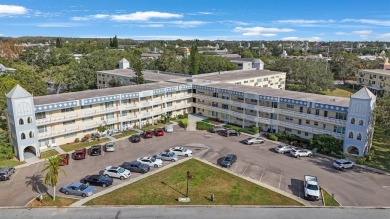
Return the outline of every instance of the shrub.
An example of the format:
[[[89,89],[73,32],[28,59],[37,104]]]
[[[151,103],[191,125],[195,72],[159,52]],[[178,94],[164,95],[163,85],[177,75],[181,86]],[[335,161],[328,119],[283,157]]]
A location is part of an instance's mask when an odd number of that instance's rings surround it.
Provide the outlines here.
[[[188,125],[188,118],[185,118],[181,119],[180,124],[181,122],[181,124],[185,129]]]
[[[253,127],[253,131],[255,134],[259,133],[260,129],[259,127]]]
[[[268,138],[273,141],[278,141],[278,137],[273,133],[269,133]]]
[[[357,157],[356,163],[362,165],[364,165],[366,160],[366,158],[364,157],[359,157],[358,159]]]
[[[211,119],[209,118],[202,120],[202,122],[209,123],[211,122]]]
[[[86,138],[87,140],[91,138],[91,134],[87,134],[83,137]]]
[[[235,130],[239,132],[241,132],[253,135],[254,134],[256,134],[253,131],[245,128],[240,127],[236,125],[230,124],[226,124],[228,125],[224,125],[224,127]]]
[[[199,130],[208,130],[212,128],[213,126],[207,123],[200,121],[196,123],[196,129]]]
[[[80,139],[78,138],[76,138],[74,142],[76,143],[80,142]]]

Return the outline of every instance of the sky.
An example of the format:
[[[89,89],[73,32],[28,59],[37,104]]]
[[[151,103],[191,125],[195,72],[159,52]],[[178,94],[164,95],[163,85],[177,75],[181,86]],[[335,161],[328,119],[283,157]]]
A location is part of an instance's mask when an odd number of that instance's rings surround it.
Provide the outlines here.
[[[127,38],[139,40],[190,40],[197,39],[204,40],[293,40],[326,41],[390,41],[390,0],[222,0],[78,0],[0,0],[0,36],[18,37],[23,36],[79,37],[90,38],[108,38],[116,35],[120,38]]]

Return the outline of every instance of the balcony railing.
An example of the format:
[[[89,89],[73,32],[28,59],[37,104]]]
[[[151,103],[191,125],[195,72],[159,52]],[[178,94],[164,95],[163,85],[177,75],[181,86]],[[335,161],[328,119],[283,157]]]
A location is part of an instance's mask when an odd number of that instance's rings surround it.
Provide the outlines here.
[[[78,114],[71,114],[69,115],[57,117],[54,117],[42,119],[37,119],[36,122],[37,125],[40,125],[52,123],[65,121],[75,118],[79,117],[78,116]]]

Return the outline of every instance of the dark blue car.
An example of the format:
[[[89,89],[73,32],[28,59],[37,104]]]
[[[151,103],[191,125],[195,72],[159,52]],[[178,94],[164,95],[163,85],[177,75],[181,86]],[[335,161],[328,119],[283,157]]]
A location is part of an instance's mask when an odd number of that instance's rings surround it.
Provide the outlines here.
[[[106,187],[112,185],[113,181],[113,179],[109,177],[107,177],[103,175],[91,175],[87,176],[83,179],[84,183],[88,185],[89,184],[99,186]]]

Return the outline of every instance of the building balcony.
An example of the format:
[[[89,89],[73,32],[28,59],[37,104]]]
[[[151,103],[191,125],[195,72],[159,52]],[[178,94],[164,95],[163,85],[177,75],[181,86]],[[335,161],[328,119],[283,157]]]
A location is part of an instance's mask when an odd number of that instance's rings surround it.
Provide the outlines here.
[[[327,134],[331,135],[336,138],[339,139],[344,139],[344,134],[338,133],[323,129],[313,128],[312,129],[312,133],[315,134]]]
[[[123,105],[122,104],[123,108],[130,110],[133,109],[138,109],[139,108],[138,104],[125,104],[127,105]]]
[[[103,108],[99,109],[86,111],[82,111],[82,113],[79,113],[83,116],[91,116],[93,115],[106,113],[118,111],[119,107],[115,106],[113,107]]]
[[[329,117],[325,117],[321,116],[313,115],[308,114],[307,118],[311,119],[315,121],[318,121],[328,123],[335,124],[346,125],[346,120],[341,120]]]
[[[41,125],[53,123],[61,122],[77,118],[78,116],[78,115],[76,112],[75,114],[71,114],[64,116],[54,117],[42,119],[37,119],[36,122],[37,125]]]

